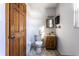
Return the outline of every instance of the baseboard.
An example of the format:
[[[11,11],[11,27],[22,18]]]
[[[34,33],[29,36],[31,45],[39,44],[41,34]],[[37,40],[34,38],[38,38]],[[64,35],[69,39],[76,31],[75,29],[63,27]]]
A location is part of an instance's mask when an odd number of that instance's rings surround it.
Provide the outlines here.
[[[59,56],[74,56],[72,55],[62,55],[57,49],[57,51],[59,54]]]
[[[62,56],[60,52],[57,50],[56,50],[58,54],[58,56]]]

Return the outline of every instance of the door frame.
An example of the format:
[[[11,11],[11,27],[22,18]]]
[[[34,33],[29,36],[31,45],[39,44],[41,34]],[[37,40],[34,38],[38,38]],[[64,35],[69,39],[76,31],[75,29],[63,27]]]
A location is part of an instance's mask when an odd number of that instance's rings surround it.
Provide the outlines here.
[[[6,23],[5,25],[6,27],[6,51],[5,49],[6,53],[6,56],[9,56],[9,3],[6,3],[5,6],[5,11],[6,15],[5,13],[6,19],[5,18]]]

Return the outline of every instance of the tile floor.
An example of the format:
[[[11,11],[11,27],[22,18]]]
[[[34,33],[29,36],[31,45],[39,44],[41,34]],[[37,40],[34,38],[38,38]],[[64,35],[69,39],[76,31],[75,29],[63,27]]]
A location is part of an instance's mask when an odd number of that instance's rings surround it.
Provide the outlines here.
[[[44,48],[42,48],[40,52],[40,50],[31,49],[31,50],[28,55],[29,56],[60,56],[60,54],[56,51],[58,50],[47,50]]]

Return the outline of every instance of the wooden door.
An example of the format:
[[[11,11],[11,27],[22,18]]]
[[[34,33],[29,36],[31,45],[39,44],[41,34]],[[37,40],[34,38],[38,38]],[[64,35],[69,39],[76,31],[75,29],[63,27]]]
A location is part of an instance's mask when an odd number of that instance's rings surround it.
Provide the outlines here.
[[[9,6],[9,55],[12,56],[22,56],[26,55],[26,5],[23,3],[10,3]]]

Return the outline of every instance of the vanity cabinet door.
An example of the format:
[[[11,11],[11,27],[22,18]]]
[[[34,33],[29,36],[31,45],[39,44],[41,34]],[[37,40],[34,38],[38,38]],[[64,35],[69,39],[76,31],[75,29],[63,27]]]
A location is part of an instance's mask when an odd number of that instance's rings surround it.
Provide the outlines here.
[[[50,39],[50,49],[55,49],[56,45],[56,40],[55,36],[52,36]]]
[[[56,37],[54,36],[47,36],[46,39],[46,44],[45,45],[46,49],[56,49]]]
[[[46,49],[50,49],[50,37],[46,37],[46,40],[45,45]]]

